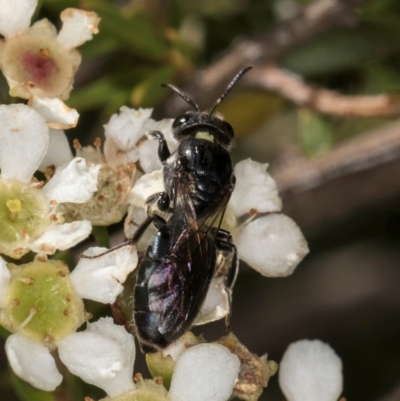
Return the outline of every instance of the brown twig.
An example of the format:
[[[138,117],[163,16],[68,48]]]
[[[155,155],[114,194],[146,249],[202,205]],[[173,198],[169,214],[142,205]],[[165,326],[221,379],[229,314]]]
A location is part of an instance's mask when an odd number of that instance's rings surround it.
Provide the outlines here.
[[[311,85],[305,82],[298,76],[279,68],[275,65],[270,63],[263,66],[257,67],[254,72],[247,80],[248,84],[276,92],[300,106],[306,106],[322,113],[343,117],[350,117],[354,116],[367,117],[387,117],[400,115],[400,96],[383,94],[379,95],[363,96],[346,96],[334,91]]]
[[[400,187],[397,183],[397,177],[400,177],[400,123],[395,123],[353,139],[333,150],[329,153],[314,160],[303,160],[295,162],[272,173],[277,182],[284,204],[285,212],[295,219],[303,229],[312,228],[324,223],[342,219],[357,211],[365,210],[378,204],[388,202],[394,198],[400,196]]]
[[[277,24],[267,33],[254,38],[237,41],[227,53],[214,63],[192,76],[184,89],[189,95],[201,93],[201,98],[197,97],[196,100],[201,108],[205,108],[220,95],[228,82],[238,70],[248,65],[254,65],[264,60],[275,60],[288,50],[304,42],[336,25],[353,25],[357,21],[354,9],[369,0],[317,0],[305,7],[302,13],[290,20]],[[176,97],[172,97],[166,108],[166,115],[175,115],[182,111],[183,103]]]

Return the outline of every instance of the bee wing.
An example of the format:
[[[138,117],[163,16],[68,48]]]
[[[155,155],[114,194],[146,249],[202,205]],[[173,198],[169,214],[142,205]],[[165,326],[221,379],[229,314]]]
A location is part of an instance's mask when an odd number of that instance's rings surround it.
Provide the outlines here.
[[[175,188],[175,198],[173,204],[172,228],[170,257],[163,262],[152,277],[163,277],[163,280],[158,280],[157,291],[152,293],[150,303],[153,307],[152,311],[161,315],[159,330],[167,337],[171,332],[171,338],[178,333],[183,334],[192,324],[206,296],[211,279],[214,273],[216,253],[215,248],[215,238],[218,232],[233,186],[229,185],[222,189],[215,199],[200,215],[196,215],[194,206],[189,195],[188,187],[183,180],[177,180]]]

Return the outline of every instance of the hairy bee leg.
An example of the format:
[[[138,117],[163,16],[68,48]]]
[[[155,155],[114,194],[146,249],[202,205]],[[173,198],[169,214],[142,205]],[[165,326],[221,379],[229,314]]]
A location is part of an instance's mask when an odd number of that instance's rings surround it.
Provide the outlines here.
[[[225,319],[225,323],[227,331],[230,331],[230,320],[232,312],[231,306],[232,296],[232,292],[238,273],[239,264],[239,260],[237,254],[237,248],[233,243],[231,234],[227,231],[219,228],[217,235],[216,242],[217,251],[231,256],[229,267],[225,263],[221,265],[216,272],[217,275],[221,273],[224,277],[224,285],[225,293],[227,297],[228,301],[228,306],[229,310],[227,315]]]
[[[163,163],[169,158],[171,154],[164,136],[160,131],[149,131],[145,134],[149,137],[155,139],[157,139],[159,143],[158,151],[158,155],[161,162]]]

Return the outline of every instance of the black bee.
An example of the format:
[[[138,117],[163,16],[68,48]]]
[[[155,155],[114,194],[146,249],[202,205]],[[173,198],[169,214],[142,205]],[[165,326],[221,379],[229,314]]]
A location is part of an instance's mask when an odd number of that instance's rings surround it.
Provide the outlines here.
[[[212,114],[239,79],[252,67],[248,67],[238,72],[224,92],[215,103],[210,112],[200,112],[199,107],[186,95],[172,84],[166,84],[195,109],[175,119],[173,123],[173,135],[180,142],[177,150],[171,154],[163,134],[158,131],[150,131],[147,135],[159,141],[158,154],[163,166],[165,192],[157,193],[147,200],[148,205],[156,205],[160,213],[152,212],[138,229],[129,242],[136,243],[150,224],[154,224],[158,231],[152,239],[138,268],[133,295],[133,321],[142,352],[153,352],[165,348],[185,333],[192,325],[199,312],[207,294],[212,278],[223,273],[226,293],[228,299],[235,280],[238,264],[237,251],[230,234],[219,227],[235,184],[235,178],[229,151],[233,143],[234,133],[231,124]]]

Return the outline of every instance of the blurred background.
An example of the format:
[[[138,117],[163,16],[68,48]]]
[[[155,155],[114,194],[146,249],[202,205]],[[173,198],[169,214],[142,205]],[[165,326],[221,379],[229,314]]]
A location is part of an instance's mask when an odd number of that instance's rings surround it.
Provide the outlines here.
[[[134,107],[154,107],[155,118],[174,118],[188,107],[183,101],[159,86],[164,82],[174,82],[204,108],[210,107],[236,72],[247,65],[255,66],[218,109],[235,128],[236,145],[232,153],[235,162],[248,157],[270,164],[269,171],[276,180],[284,203],[284,212],[297,222],[309,242],[310,253],[291,277],[283,279],[263,278],[243,264],[234,292],[232,328],[239,339],[253,352],[279,361],[289,343],[303,338],[320,339],[330,344],[342,359],[344,367],[344,397],[350,401],[400,401],[400,33],[400,0],[394,0],[149,0],[41,0],[35,19],[46,17],[59,26],[59,12],[68,7],[77,7],[97,12],[101,18],[100,33],[80,48],[83,58],[68,105],[77,109],[81,115],[78,127],[67,132],[69,139],[79,138],[84,146],[103,134],[102,125],[123,105]],[[4,349],[0,347],[0,392],[2,400],[82,400],[85,395],[101,399],[102,393],[93,387],[86,387],[70,374],[63,389],[55,395],[36,392],[8,372]],[[280,401],[284,399],[274,376],[260,400]],[[195,329],[211,340],[224,334],[223,323],[216,323]],[[143,361],[138,361],[134,369],[148,376]],[[118,225],[109,229],[112,236],[123,230]],[[92,304],[94,314],[109,313]]]

